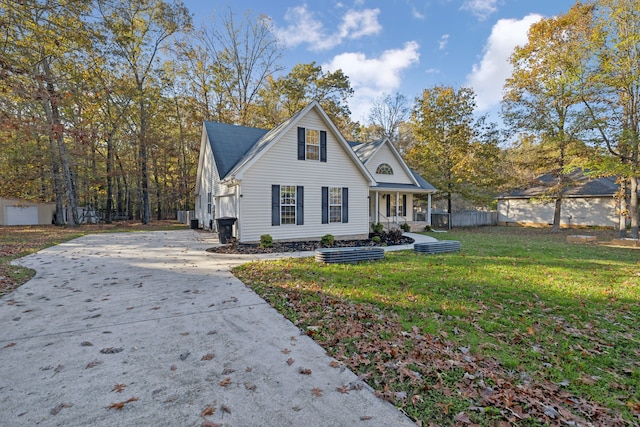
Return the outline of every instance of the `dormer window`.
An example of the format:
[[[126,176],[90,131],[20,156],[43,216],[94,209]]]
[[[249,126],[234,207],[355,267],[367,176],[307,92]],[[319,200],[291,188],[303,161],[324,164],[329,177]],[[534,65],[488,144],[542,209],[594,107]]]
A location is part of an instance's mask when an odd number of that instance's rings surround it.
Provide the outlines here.
[[[385,163],[383,163],[378,166],[376,170],[376,174],[385,175],[393,175],[393,170],[389,164]]]

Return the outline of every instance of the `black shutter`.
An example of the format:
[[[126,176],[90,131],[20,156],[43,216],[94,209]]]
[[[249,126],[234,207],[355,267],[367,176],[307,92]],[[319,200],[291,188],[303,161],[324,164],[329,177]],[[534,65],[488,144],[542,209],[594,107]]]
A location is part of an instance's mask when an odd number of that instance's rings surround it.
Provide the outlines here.
[[[344,223],[348,223],[348,188],[343,186],[342,191],[342,222]]]
[[[298,128],[298,160],[305,160],[305,128],[299,127]]]
[[[296,186],[296,225],[304,225],[304,186]]]
[[[280,226],[280,185],[272,185],[272,226]]]
[[[329,222],[329,188],[327,187],[322,187],[322,224],[328,224]]]
[[[322,162],[326,162],[327,160],[327,136],[326,131],[320,131],[320,161]]]
[[[403,204],[402,211],[402,216],[406,216],[407,209],[406,208],[407,198],[406,194],[403,194],[402,197]]]
[[[386,201],[386,216],[389,217],[391,216],[391,194],[387,194]]]

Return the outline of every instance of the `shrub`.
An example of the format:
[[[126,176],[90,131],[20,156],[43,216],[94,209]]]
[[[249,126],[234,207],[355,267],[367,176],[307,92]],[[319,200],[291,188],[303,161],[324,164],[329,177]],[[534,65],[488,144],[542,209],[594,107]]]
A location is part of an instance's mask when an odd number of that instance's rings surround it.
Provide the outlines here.
[[[424,231],[427,232],[431,232],[433,230],[431,225],[427,225],[424,227]]]
[[[327,235],[322,236],[321,240],[321,244],[324,246],[328,246],[333,245],[333,244],[335,240],[334,236],[330,234],[325,234]]]
[[[400,225],[400,228],[405,232],[410,232],[410,225],[406,223],[404,223]]]
[[[260,247],[263,248],[269,248],[273,246],[273,241],[272,237],[268,234],[264,234],[260,236]]]
[[[401,229],[395,229],[387,232],[387,240],[393,243],[396,243],[400,241],[403,233]]]
[[[373,233],[377,235],[381,234],[384,228],[384,226],[382,223],[378,222],[377,224],[372,223],[371,226]]]
[[[377,244],[381,242],[381,237],[379,235],[375,235],[374,237],[373,235],[372,241]]]

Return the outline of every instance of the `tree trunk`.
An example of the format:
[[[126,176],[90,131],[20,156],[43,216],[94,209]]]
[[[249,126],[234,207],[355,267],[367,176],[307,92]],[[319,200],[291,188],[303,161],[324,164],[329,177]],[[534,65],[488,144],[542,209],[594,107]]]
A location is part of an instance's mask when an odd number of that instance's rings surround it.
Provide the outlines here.
[[[628,188],[626,179],[620,179],[620,188],[618,192],[619,202],[619,234],[618,232],[620,238],[627,238],[627,230],[628,204],[626,193],[627,188]]]
[[[640,213],[638,203],[638,177],[631,177],[630,182],[630,192],[629,213],[631,220],[631,228],[630,237],[634,239],[639,239],[639,219]]]
[[[560,230],[561,215],[562,201],[562,197],[561,195],[555,199],[554,215],[553,219],[553,223],[551,231],[554,232],[559,232]]]
[[[151,220],[151,216],[149,192],[148,159],[146,140],[147,123],[145,102],[143,96],[143,89],[139,83],[139,94],[140,98],[139,102],[140,120],[139,149],[140,175],[140,180],[142,203],[141,222],[144,224],[148,224]]]
[[[113,178],[112,174],[113,168],[113,146],[112,135],[110,134],[107,139],[106,177],[107,183],[106,206],[105,219],[105,223],[110,224],[112,223],[113,197]]]
[[[60,173],[60,168],[56,153],[57,152],[54,138],[50,132],[49,138],[51,157],[51,162],[54,181],[55,193],[56,209],[54,223],[59,226],[64,225],[65,221],[64,202],[64,189],[62,177]]]

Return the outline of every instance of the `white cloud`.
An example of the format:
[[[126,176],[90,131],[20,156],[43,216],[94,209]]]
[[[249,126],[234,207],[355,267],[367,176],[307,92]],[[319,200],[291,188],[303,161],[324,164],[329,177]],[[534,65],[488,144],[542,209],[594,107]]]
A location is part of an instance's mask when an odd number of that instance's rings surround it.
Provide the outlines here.
[[[499,104],[502,98],[503,88],[506,79],[511,75],[512,69],[509,59],[515,47],[527,43],[527,33],[531,25],[540,20],[542,16],[535,14],[531,14],[520,20],[510,19],[501,19],[494,26],[484,49],[484,54],[480,64],[474,64],[471,73],[467,75],[466,85],[472,87],[477,96],[478,110],[487,111]]]
[[[466,0],[463,4],[461,8],[463,10],[467,10],[476,16],[481,20],[483,20],[493,13],[497,11],[497,7],[496,4],[498,0]]]
[[[307,9],[307,5],[288,8],[284,19],[289,23],[286,28],[275,27],[276,36],[289,47],[293,47],[303,44],[308,44],[310,50],[316,51],[327,50],[339,45],[345,38],[354,39],[379,33],[383,29],[378,21],[379,9],[350,10],[346,11],[336,32],[332,33],[324,27],[323,22],[315,17],[313,12]]]
[[[439,46],[439,50],[444,50],[446,47],[448,43],[450,35],[448,34],[446,34],[442,36],[441,37],[438,44]]]
[[[401,86],[402,71],[419,61],[419,43],[412,41],[405,44],[402,49],[393,49],[385,51],[377,58],[369,58],[363,53],[343,53],[336,56],[327,64],[322,65],[323,70],[333,72],[340,69],[348,76],[355,95],[350,99],[349,104],[353,119],[359,121],[365,121],[373,101],[382,94],[394,93]]]

